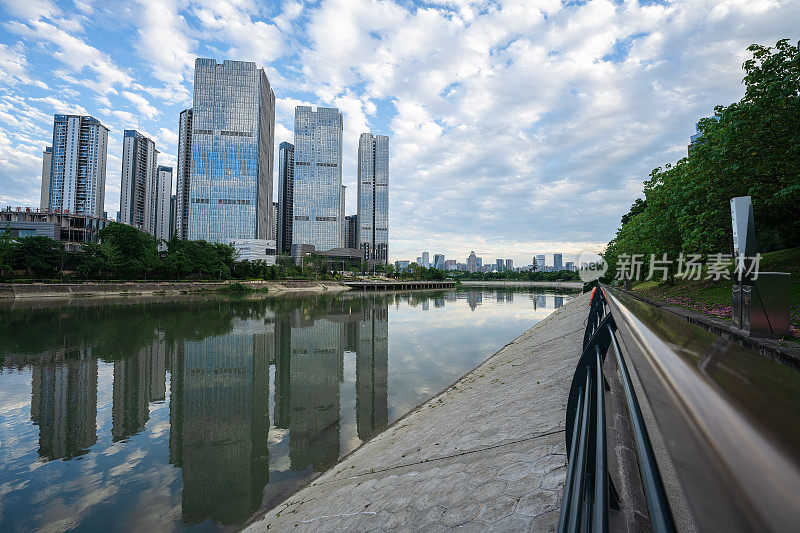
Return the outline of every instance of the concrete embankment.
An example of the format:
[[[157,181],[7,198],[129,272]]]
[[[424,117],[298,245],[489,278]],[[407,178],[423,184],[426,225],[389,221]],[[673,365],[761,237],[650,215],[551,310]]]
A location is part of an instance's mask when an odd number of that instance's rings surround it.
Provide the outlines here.
[[[576,289],[581,290],[584,284],[582,282],[570,281],[553,282],[545,281],[513,281],[491,280],[484,281],[472,280],[466,280],[461,282],[463,286],[486,287],[498,288],[505,287],[512,288],[529,287],[559,289]]]
[[[75,283],[53,284],[48,283],[14,284],[0,284],[0,299],[93,297],[199,293],[219,290],[231,285],[232,281],[223,282],[133,282]],[[255,290],[267,289],[269,294],[338,292],[348,290],[346,286],[333,282],[311,281],[286,281],[278,282],[256,281],[239,282]]]
[[[577,296],[444,391],[344,458],[338,465],[246,527],[248,532],[275,531],[357,531],[401,529],[426,531],[461,526],[469,530],[550,531],[556,527],[566,471],[566,453],[564,439],[565,413],[569,388],[579,355],[588,309],[589,294]]]

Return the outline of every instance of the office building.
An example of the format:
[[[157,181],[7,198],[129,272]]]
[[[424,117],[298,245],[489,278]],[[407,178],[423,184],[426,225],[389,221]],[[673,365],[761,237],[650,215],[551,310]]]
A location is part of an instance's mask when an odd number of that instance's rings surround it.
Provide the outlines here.
[[[481,272],[483,269],[482,257],[476,257],[476,270],[477,272]]]
[[[575,270],[574,266],[574,262],[565,262],[565,270],[569,271],[573,271]]]
[[[180,113],[179,122],[178,154],[177,161],[176,196],[175,231],[177,237],[184,240],[188,238],[189,205],[191,162],[192,126],[193,109],[186,109]]]
[[[562,265],[562,254],[558,253],[559,254],[554,254],[554,271],[558,271],[562,270],[563,266]]]
[[[46,210],[80,214],[101,218],[104,212],[104,205],[108,136],[108,129],[93,117],[74,115],[55,115],[54,120],[51,167],[47,207],[42,206]]]
[[[345,247],[355,249],[358,247],[357,240],[357,232],[358,216],[356,215],[345,216],[347,228]]]
[[[514,271],[513,262],[513,260],[511,259],[506,259],[505,264],[505,269],[509,271]]]
[[[428,268],[431,266],[430,263],[429,252],[425,251],[423,251],[421,255],[421,266]]]
[[[341,192],[342,114],[338,109],[320,107],[315,110],[306,106],[298,106],[295,111],[294,176],[292,245],[312,245],[318,250],[322,251],[344,246],[341,216]]]
[[[359,140],[358,159],[358,217],[359,221],[358,238],[359,247],[363,252],[366,260],[386,263],[388,259],[388,217],[389,137],[380,135],[374,136],[370,133],[362,133]]]
[[[189,187],[188,239],[221,242],[230,239],[257,239],[268,240],[272,235],[272,179],[275,121],[275,97],[264,71],[254,63],[224,60],[221,65],[212,59],[197,58],[195,65],[194,93],[192,113],[191,164]]]
[[[277,248],[279,253],[286,253],[291,251],[293,221],[293,214],[294,166],[294,145],[287,142],[282,142],[279,147],[278,205],[279,204],[277,224],[278,228],[277,239]]]
[[[421,266],[422,264],[422,259],[419,255],[416,259],[416,264]]]
[[[41,211],[34,208],[17,208],[12,211],[10,207],[0,211],[0,232],[6,228],[10,230],[12,239],[16,239],[31,236],[44,236],[63,242],[66,252],[81,251],[83,244],[99,242],[99,231],[106,227],[108,223],[107,219],[84,215],[68,213],[60,213],[52,211]]]
[[[496,270],[497,272],[501,272],[505,270],[505,261],[502,259],[496,259]]]
[[[140,230],[152,233],[153,197],[158,153],[152,140],[134,130],[124,130],[120,202],[120,210],[121,222],[135,227]]]
[[[396,271],[401,272],[408,270],[408,269],[410,265],[410,261],[406,260],[397,260],[399,261],[395,261],[395,265]]]
[[[444,270],[445,266],[445,254],[434,254],[434,262],[433,267],[440,270]],[[425,257],[426,252],[423,252],[423,261],[425,261]]]
[[[49,146],[43,151],[42,158],[42,175],[40,201],[40,210],[49,210],[52,171],[52,162],[53,148]]]
[[[474,251],[471,251],[468,257],[467,262],[467,269],[470,273],[474,273],[478,270],[477,257]]]
[[[457,261],[453,259],[449,259],[444,261],[444,269],[447,270],[454,270],[456,269]]]
[[[537,272],[538,271],[543,271],[545,270],[546,262],[545,255],[541,254],[542,255],[536,255],[534,264],[535,264]]]

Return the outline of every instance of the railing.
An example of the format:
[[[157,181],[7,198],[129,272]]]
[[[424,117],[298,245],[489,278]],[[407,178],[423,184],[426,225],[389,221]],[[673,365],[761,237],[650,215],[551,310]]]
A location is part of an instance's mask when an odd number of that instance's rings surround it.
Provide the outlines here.
[[[624,296],[599,285],[592,292],[583,348],[572,382],[567,407],[565,438],[569,457],[558,530],[562,532],[585,531],[607,532],[612,517],[612,529],[637,530],[642,526],[619,520],[620,508],[636,508],[639,516],[647,514],[652,531],[701,530],[749,531],[756,530],[790,530],[800,523],[800,373],[717,337],[707,331],[660,310]],[[613,452],[621,447],[635,450],[635,468],[623,469]],[[622,432],[608,420],[616,415],[629,419],[629,428]],[[620,499],[630,495],[633,484],[644,498],[640,505]],[[781,417],[763,413],[763,408],[779,409]],[[615,475],[624,487],[623,497],[613,482]],[[607,414],[607,409],[614,406],[628,412]],[[612,426],[614,443],[610,449],[607,432]],[[628,368],[635,366],[636,387]],[[618,470],[609,472],[609,456]],[[604,376],[604,368],[615,373]]]

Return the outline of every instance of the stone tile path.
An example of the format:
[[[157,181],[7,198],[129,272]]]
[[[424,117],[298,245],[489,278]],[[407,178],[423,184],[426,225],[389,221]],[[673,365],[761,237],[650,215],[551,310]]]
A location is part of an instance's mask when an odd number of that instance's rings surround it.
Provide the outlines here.
[[[586,293],[571,300],[452,386],[352,453],[326,473],[248,526],[247,532],[278,531],[436,531],[458,527],[460,531],[552,531],[556,528],[566,469],[564,430],[567,396],[584,333],[589,297]]]

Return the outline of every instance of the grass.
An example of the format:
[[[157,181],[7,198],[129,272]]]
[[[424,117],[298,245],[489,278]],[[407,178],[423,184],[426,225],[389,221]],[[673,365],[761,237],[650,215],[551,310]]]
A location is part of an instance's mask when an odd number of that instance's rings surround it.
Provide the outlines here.
[[[676,279],[673,285],[652,280],[639,283],[634,286],[633,290],[645,296],[674,305],[700,312],[712,317],[722,319],[730,319],[732,311],[731,306],[733,280],[688,280]],[[762,254],[759,272],[787,272],[791,274],[790,313],[790,335],[800,341],[800,247]]]
[[[234,282],[227,285],[217,288],[216,292],[222,293],[243,294],[256,292],[259,293],[268,293],[268,287],[260,287],[255,289],[249,286],[238,282]]]

